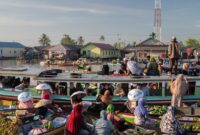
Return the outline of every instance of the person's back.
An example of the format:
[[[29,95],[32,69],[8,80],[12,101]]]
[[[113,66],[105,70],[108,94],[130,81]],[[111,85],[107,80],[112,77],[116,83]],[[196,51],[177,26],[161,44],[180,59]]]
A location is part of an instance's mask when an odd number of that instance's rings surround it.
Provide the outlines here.
[[[152,57],[150,60],[150,62],[147,68],[147,75],[151,76],[155,76],[159,75],[158,66],[157,62],[156,62],[155,58]]]
[[[112,131],[112,123],[110,121],[106,120],[99,119],[99,121],[98,119],[95,125],[95,134],[98,135],[110,135]]]
[[[178,60],[180,55],[179,52],[180,51],[178,43],[176,39],[176,37],[172,37],[172,40],[170,44],[169,45],[168,50],[170,61],[170,73],[172,74],[173,67],[175,67],[174,72],[176,76],[177,73],[178,68],[177,70],[178,67]]]

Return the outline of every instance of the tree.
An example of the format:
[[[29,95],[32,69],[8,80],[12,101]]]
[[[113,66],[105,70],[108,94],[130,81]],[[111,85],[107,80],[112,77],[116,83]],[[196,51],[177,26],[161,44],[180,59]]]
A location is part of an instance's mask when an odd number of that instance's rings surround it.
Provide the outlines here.
[[[114,47],[118,49],[121,49],[121,44],[117,42],[115,44],[114,42]]]
[[[151,37],[149,38],[155,39],[156,37],[156,33],[152,32],[149,36]]]
[[[200,43],[199,40],[192,38],[188,38],[185,42],[186,47],[200,47]]]
[[[135,41],[132,43],[134,48],[136,45],[136,41]]]
[[[47,35],[43,33],[41,37],[40,39],[39,37],[39,43],[44,46],[48,46],[49,45],[51,41]]]
[[[105,39],[104,35],[101,35],[100,37],[100,41],[105,41]]]
[[[77,41],[78,46],[79,45],[83,45],[84,44],[84,40],[82,36],[80,36]]]
[[[76,44],[75,40],[72,39],[69,35],[65,34],[64,34],[62,39],[61,40],[61,44],[63,45],[72,44]]]

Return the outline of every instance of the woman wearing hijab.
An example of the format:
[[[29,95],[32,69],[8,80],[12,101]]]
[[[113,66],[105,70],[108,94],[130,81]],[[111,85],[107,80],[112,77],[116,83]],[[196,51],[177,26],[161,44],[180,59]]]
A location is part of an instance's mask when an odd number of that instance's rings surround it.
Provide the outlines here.
[[[78,104],[75,106],[74,107],[71,113],[68,118],[68,122],[67,123],[66,128],[68,135],[89,135],[89,132],[81,127],[84,125],[84,119],[82,114],[82,110],[83,108],[82,104]]]
[[[110,120],[115,127],[116,129],[121,130],[123,129],[122,123],[124,123],[124,119],[123,119],[119,117],[115,114],[115,110],[113,109],[115,109],[113,104],[109,104],[111,105],[108,105],[107,110],[107,119]]]
[[[145,102],[144,98],[139,98],[138,103],[138,104],[135,109],[134,113],[135,117],[134,121],[136,125],[144,125],[146,120],[146,118],[148,114],[147,110],[145,107],[144,108]]]
[[[100,119],[97,120],[94,126],[95,131],[95,135],[111,135],[114,128],[111,121],[107,120],[107,115],[105,110],[102,110],[100,113]]]
[[[31,93],[27,92],[23,92],[19,94],[18,97],[19,104],[18,107],[20,109],[24,109],[33,108],[33,101]],[[20,114],[18,115],[23,114],[32,113],[33,111],[32,109],[31,111],[25,110],[17,110],[17,114]]]
[[[172,95],[172,106],[175,107],[181,107],[182,96],[185,95],[188,89],[188,82],[186,78],[185,78],[183,74],[179,74],[174,82],[172,79],[171,83],[170,88]]]
[[[170,106],[167,111],[166,114],[163,115],[161,119],[160,126],[160,128],[163,133],[172,134],[179,135],[183,134],[183,130],[179,122],[175,117],[175,113],[174,112],[175,110],[173,109],[176,109]]]
[[[159,74],[158,65],[154,57],[151,57],[150,60],[150,62],[148,66],[147,67],[147,75],[150,76],[158,76]]]
[[[143,73],[142,69],[138,63],[138,62],[136,57],[132,57],[130,61],[127,62],[127,70],[129,75],[137,76],[141,76]]]

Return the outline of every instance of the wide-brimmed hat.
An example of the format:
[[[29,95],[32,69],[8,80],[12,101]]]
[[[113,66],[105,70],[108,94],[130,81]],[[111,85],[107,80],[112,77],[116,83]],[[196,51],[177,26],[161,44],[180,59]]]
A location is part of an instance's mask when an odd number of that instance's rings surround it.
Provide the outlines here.
[[[76,100],[76,98],[78,95],[82,98],[84,98],[87,94],[85,92],[81,91],[76,91],[78,92],[74,92],[70,97],[72,101]]]
[[[128,95],[128,99],[132,101],[138,101],[139,98],[143,98],[144,96],[144,94],[142,90],[138,89],[131,89],[133,90],[129,91]]]
[[[26,102],[30,100],[32,100],[32,96],[31,93],[27,92],[23,92],[19,94],[18,97],[18,101],[22,102]]]
[[[43,83],[38,85],[37,84],[36,89],[41,90],[47,90],[51,92],[52,94],[53,92],[53,91],[50,85],[46,84],[47,83]]]

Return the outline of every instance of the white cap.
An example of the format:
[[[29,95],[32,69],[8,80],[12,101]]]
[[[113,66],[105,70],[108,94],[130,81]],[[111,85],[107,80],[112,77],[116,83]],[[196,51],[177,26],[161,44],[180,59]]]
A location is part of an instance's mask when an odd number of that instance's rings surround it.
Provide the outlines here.
[[[142,90],[138,89],[131,89],[133,90],[129,91],[128,95],[128,99],[132,101],[138,101],[138,99],[144,97],[144,94]]]
[[[122,61],[125,61],[130,60],[126,57],[122,59],[124,60]]]
[[[175,41],[173,40],[176,40],[176,37],[174,36],[172,36],[171,39],[171,40]]]
[[[18,97],[18,101],[22,102],[26,102],[32,99],[32,97],[31,93],[27,92],[23,92],[19,94]]]
[[[43,84],[38,84],[40,85],[36,86],[36,89],[41,90],[49,90],[52,94],[53,92],[51,86],[45,83],[41,83]]]

